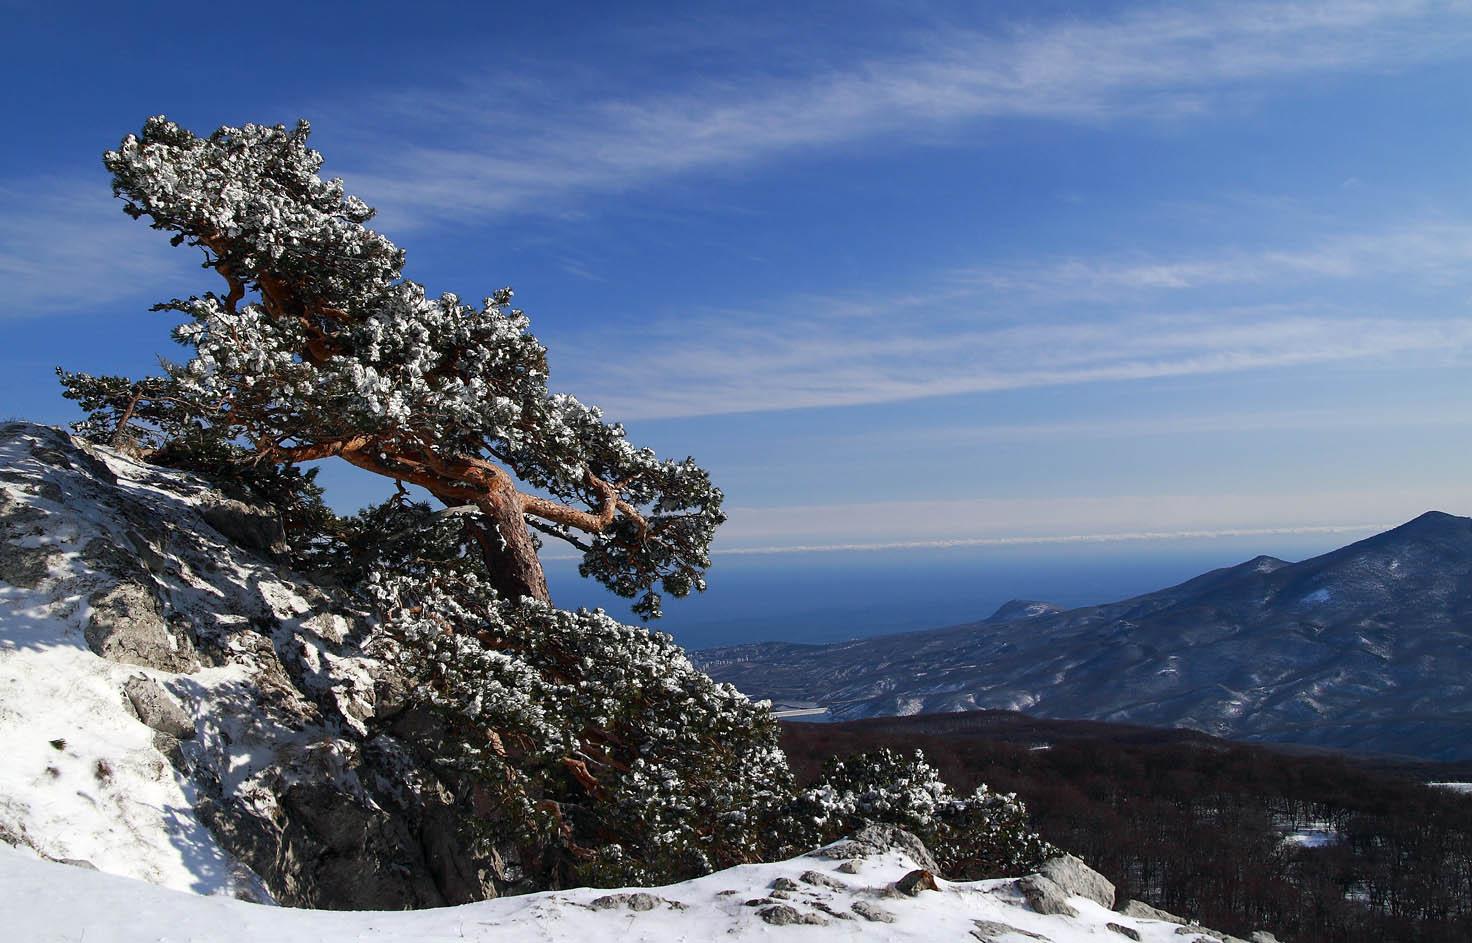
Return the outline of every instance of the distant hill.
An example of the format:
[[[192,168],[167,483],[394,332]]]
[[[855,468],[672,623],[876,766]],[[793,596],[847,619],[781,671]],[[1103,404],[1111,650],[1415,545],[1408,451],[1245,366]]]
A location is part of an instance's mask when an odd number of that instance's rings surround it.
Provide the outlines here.
[[[1472,519],[1431,511],[1400,527],[1297,564],[1265,556],[1213,571],[1172,587],[1116,603],[1068,610],[1027,600],[1008,603],[986,621],[825,646],[763,643],[704,651],[694,657],[709,673],[754,697],[823,705],[835,719],[990,709],[1016,710],[1040,717],[1088,719],[1163,727],[1186,727],[1223,737],[1295,743],[1444,760],[1472,759]]]

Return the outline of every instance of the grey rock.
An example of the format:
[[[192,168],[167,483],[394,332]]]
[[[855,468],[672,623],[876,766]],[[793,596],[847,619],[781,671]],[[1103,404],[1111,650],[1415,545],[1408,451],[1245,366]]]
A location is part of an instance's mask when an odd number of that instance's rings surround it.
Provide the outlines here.
[[[83,560],[90,566],[121,581],[146,584],[152,579],[147,561],[157,558],[158,566],[154,569],[161,574],[167,574],[169,563],[153,550],[146,538],[130,528],[128,535],[129,548],[124,548],[111,540],[98,537],[89,539],[83,547],[81,554]]]
[[[1031,939],[1046,940],[1047,938],[1039,934],[1019,928],[999,921],[983,920],[973,920],[974,926],[970,934],[981,943],[1003,943],[1002,938],[1010,934]]]
[[[837,866],[836,870],[842,873],[853,875],[857,874],[861,871],[862,865],[860,859],[850,859],[843,862]]]
[[[0,490],[0,534],[12,537],[41,533],[40,529],[32,526],[48,518],[48,512],[41,508],[28,504],[12,500],[4,490]],[[29,481],[22,475],[19,481],[24,482]],[[0,475],[0,480],[5,480],[9,476]]]
[[[161,732],[155,731],[152,738],[152,742],[154,749],[161,753],[175,770],[188,775],[190,771],[187,759],[183,756],[182,741],[177,738]]]
[[[634,911],[643,912],[655,910],[663,904],[670,904],[674,903],[644,892],[635,892],[607,895],[594,899],[590,905],[593,909],[602,910],[622,907]]]
[[[1033,910],[1040,914],[1078,917],[1078,911],[1067,902],[1067,894],[1052,880],[1039,874],[1034,874],[1018,879],[1015,884]]]
[[[1167,911],[1162,910],[1135,899],[1130,899],[1116,910],[1123,915],[1135,918],[1158,920],[1171,923],[1184,924],[1190,922]]]
[[[933,856],[920,839],[908,831],[892,826],[870,825],[857,832],[847,840],[821,850],[821,854],[826,857],[838,859],[852,859],[894,851],[902,851],[923,869],[940,874],[940,869]]]
[[[30,589],[37,587],[48,577],[51,559],[56,555],[50,549],[43,547],[22,547],[9,542],[0,542],[0,580],[13,586]]]
[[[1111,922],[1106,923],[1106,928],[1116,933],[1135,941],[1141,940],[1141,936],[1139,932],[1131,928]]]
[[[847,912],[838,910],[820,899],[813,899],[808,902],[810,906],[833,918],[843,920],[850,920],[854,919],[852,914]]]
[[[1176,935],[1199,934],[1196,940],[1210,943],[1248,943],[1248,941],[1224,932],[1193,924],[1188,926],[1178,927],[1175,931]]]
[[[1270,932],[1263,930],[1255,930],[1248,936],[1248,943],[1279,943],[1276,937]]]
[[[859,900],[852,903],[851,907],[852,911],[870,922],[894,923],[896,919],[894,915],[888,911],[869,902],[863,900]]]
[[[134,676],[125,682],[124,693],[140,720],[149,727],[176,740],[193,739],[196,735],[196,728],[191,718],[180,704],[156,682],[144,676]]]
[[[79,627],[92,651],[111,660],[181,675],[160,685],[141,677],[130,681],[119,698],[153,729],[153,744],[192,785],[198,797],[194,814],[255,884],[280,904],[301,907],[372,909],[442,906],[542,888],[509,844],[482,847],[470,779],[433,765],[435,725],[381,724],[370,731],[362,718],[378,717],[373,700],[380,679],[390,691],[404,688],[360,650],[367,626],[361,613],[339,607],[331,594],[297,580],[264,559],[236,550],[220,532],[271,553],[280,534],[269,514],[209,492],[197,477],[120,458],[109,449],[87,447],[57,430],[17,422],[0,428],[0,441],[23,458],[0,469],[0,547],[14,547],[17,540],[47,546],[49,574],[39,573],[40,553],[14,557],[25,581],[54,583],[49,619],[77,621],[76,600],[87,600]],[[240,669],[227,683],[195,673],[203,662]],[[216,529],[201,525],[200,504],[213,508]],[[22,834],[0,821],[0,836]],[[188,700],[188,712],[168,692]]]
[[[774,890],[789,892],[801,890],[799,883],[789,878],[783,877],[778,877],[772,881],[771,886]]]
[[[771,897],[761,897],[757,898],[749,899],[743,903],[743,906],[750,907],[758,907],[776,903]]]
[[[1092,900],[1108,910],[1114,907],[1116,887],[1102,875],[1089,867],[1080,859],[1068,853],[1046,860],[1039,868],[1039,873],[1051,880],[1071,896],[1076,895]]]
[[[807,884],[825,887],[842,891],[849,889],[848,885],[824,873],[808,869],[801,874],[799,880]]]
[[[114,662],[143,666],[171,672],[188,672],[200,668],[200,663],[187,636],[180,637],[172,632],[163,618],[159,601],[151,588],[140,583],[126,581],[116,583],[93,594],[89,599],[91,612],[83,635],[93,652]]]
[[[288,551],[284,528],[279,516],[273,509],[250,504],[212,493],[200,506],[199,513],[210,526],[237,545],[276,560],[284,559]]]
[[[787,904],[774,904],[758,911],[758,916],[767,923],[775,925],[827,925],[829,920],[818,914],[804,913]]]
[[[895,882],[895,889],[899,892],[908,896],[916,896],[924,890],[939,890],[934,874],[928,869],[917,869],[909,872]]]
[[[57,859],[58,863],[64,864],[88,870],[95,871],[99,870],[93,863],[85,859],[73,858],[62,858]]]

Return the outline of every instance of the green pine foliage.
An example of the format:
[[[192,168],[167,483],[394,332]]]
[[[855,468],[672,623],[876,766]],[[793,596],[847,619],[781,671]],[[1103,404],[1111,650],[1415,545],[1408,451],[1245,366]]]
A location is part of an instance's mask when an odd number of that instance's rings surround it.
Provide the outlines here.
[[[416,699],[439,714],[453,733],[442,761],[475,777],[484,818],[496,826],[490,838],[518,837],[529,849],[524,855],[552,886],[583,882],[615,885],[664,883],[764,859],[788,849],[773,825],[792,795],[792,780],[770,711],[696,670],[668,635],[618,623],[599,610],[562,611],[528,598],[512,603],[501,598],[473,573],[453,568],[430,577],[375,569],[366,584],[384,616],[375,650],[412,682]]]
[[[946,876],[956,880],[974,880],[1026,873],[1059,852],[1029,827],[1025,805],[1013,795],[993,793],[984,784],[968,797],[956,797],[919,750],[908,758],[885,747],[868,753],[829,759],[819,780],[798,798],[825,835],[845,834],[872,822],[896,825],[914,833],[928,846]]]
[[[323,158],[307,147],[308,125],[224,127],[204,139],[158,116],[104,157],[127,213],[198,249],[229,289],[157,305],[186,317],[173,336],[192,356],[143,381],[58,371],[66,391],[87,413],[77,432],[152,462],[204,474],[231,494],[277,507],[287,528],[292,565],[377,613],[368,648],[392,672],[409,705],[438,719],[427,747],[444,770],[489,844],[512,843],[541,885],[662,883],[805,850],[873,820],[917,832],[956,878],[1027,869],[1049,850],[1025,825],[1025,811],[1011,796],[954,797],[924,761],[882,753],[836,765],[816,788],[797,790],[770,710],[698,671],[668,635],[618,623],[601,610],[557,610],[536,587],[541,535],[581,549],[580,571],[629,600],[640,617],[658,617],[661,595],[701,591],[723,496],[693,459],[670,461],[634,445],[595,408],[547,390],[547,356],[505,288],[473,307],[402,278],[403,252],[365,225],[374,211],[317,173]],[[337,456],[396,482],[395,495],[348,518],[333,515],[305,462]],[[403,481],[424,485],[443,508],[411,500]]]

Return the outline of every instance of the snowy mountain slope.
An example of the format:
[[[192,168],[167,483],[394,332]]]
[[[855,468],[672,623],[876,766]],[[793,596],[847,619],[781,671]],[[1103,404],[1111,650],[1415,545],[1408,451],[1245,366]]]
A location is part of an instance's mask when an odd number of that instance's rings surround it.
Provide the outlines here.
[[[789,862],[745,866],[648,892],[575,889],[444,906],[459,897],[516,891],[513,862],[460,845],[452,794],[394,733],[404,711],[383,668],[358,648],[365,619],[272,561],[281,536],[270,513],[222,496],[191,476],[151,467],[44,427],[14,422],[0,426],[0,922],[7,939],[35,941],[278,940],[698,940],[820,932],[835,939],[974,940],[1194,939],[1208,933],[1134,902],[1114,913],[1114,887],[1073,858],[1052,859],[1038,876],[964,884],[935,879],[929,853],[911,836],[887,829]],[[314,905],[322,901],[357,912],[285,910],[268,904]],[[912,895],[899,890],[909,878],[920,882]],[[374,909],[426,907],[413,913]]]
[[[270,513],[222,496],[193,476],[148,466],[45,427],[12,422],[0,427],[0,838],[56,860],[79,859],[104,870],[186,890],[312,905],[426,906],[478,899],[514,888],[514,863],[474,856],[449,790],[394,732],[401,717],[383,672],[357,648],[365,620],[272,562],[281,527]]]
[[[842,873],[836,860],[812,855],[772,864],[743,866],[667,887],[613,891],[587,888],[535,894],[416,912],[341,912],[285,910],[227,899],[195,896],[33,858],[0,845],[0,921],[11,938],[36,943],[156,943],[273,941],[277,943],[342,943],[453,940],[529,943],[536,941],[696,941],[783,938],[820,940],[967,941],[1080,943],[1128,939],[1176,943],[1227,939],[1195,926],[1110,911],[1081,895],[1066,898],[1075,916],[1036,913],[1012,879],[967,883],[937,882],[939,890],[922,890],[912,897],[894,890],[894,884],[917,867],[913,860],[896,850],[858,860],[857,874]],[[783,927],[767,921],[794,914],[812,922]],[[779,882],[789,882],[795,889],[772,896]]]
[[[1031,603],[975,624],[825,646],[756,645],[696,653],[695,658],[709,673],[754,697],[817,702],[839,719],[989,708],[1020,710],[1036,716],[1189,727],[1227,738],[1259,739],[1406,754],[1439,760],[1472,758],[1472,520],[1431,511],[1407,525],[1296,565],[1264,556],[1198,577],[1180,585],[1117,603],[1059,612]]]

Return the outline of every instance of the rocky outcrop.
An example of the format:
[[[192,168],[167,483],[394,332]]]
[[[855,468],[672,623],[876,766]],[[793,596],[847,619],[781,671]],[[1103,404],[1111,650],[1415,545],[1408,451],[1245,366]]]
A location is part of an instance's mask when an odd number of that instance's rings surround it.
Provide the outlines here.
[[[402,687],[361,649],[371,625],[364,613],[281,567],[285,533],[271,510],[219,494],[197,476],[156,468],[39,425],[12,423],[0,427],[0,579],[13,592],[17,615],[6,616],[0,657],[25,658],[27,644],[79,646],[117,669],[98,669],[99,677],[117,677],[116,709],[146,728],[162,776],[175,776],[193,804],[190,813],[237,866],[248,868],[276,901],[297,906],[363,909],[411,908],[466,902],[528,888],[511,850],[482,847],[469,815],[468,788],[451,772],[436,767],[425,736],[434,725],[404,709]],[[0,802],[0,833],[25,834],[22,812]],[[137,758],[133,756],[107,760],[108,769],[120,769]]]
[[[1085,897],[1105,908],[1114,908],[1116,890],[1114,884],[1098,872],[1088,867],[1081,859],[1069,854],[1064,854],[1046,860],[1039,868],[1039,873],[1050,880],[1067,894]]]

